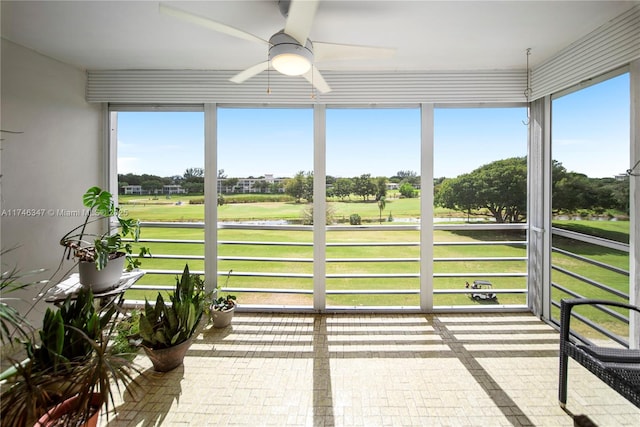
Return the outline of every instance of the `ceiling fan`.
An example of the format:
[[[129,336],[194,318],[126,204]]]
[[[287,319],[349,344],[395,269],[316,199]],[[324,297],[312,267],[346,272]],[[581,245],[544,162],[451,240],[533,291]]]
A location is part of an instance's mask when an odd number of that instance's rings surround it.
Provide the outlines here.
[[[263,44],[268,46],[268,60],[254,65],[235,75],[230,80],[236,83],[241,83],[269,68],[269,64],[282,74],[293,76],[301,75],[315,87],[320,93],[326,93],[332,90],[314,64],[325,60],[360,59],[381,59],[393,57],[396,49],[367,46],[318,42],[313,42],[308,39],[318,5],[319,0],[279,0],[278,5],[282,14],[286,19],[285,27],[271,36],[269,40],[265,40],[250,33],[216,21],[161,3],[159,9],[161,13],[229,35],[246,40]]]

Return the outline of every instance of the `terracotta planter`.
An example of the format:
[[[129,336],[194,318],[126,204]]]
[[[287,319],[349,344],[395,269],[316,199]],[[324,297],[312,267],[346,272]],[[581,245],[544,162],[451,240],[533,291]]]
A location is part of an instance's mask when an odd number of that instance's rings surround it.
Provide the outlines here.
[[[151,361],[155,371],[162,372],[167,372],[172,370],[182,364],[187,351],[192,343],[192,337],[182,343],[168,348],[158,349],[154,349],[143,346],[145,352]]]
[[[56,425],[56,421],[68,414],[84,409],[78,408],[79,399],[78,395],[71,398],[54,407],[41,417],[34,425],[34,427],[46,427]],[[92,410],[95,408],[88,420],[81,427],[96,427],[98,420],[101,407],[103,403],[101,395],[97,393],[93,393],[90,397],[90,402]]]
[[[94,262],[79,261],[79,281],[83,286],[91,288],[94,294],[106,291],[116,286],[122,275],[126,258],[125,253],[119,253],[121,255],[109,260],[106,266],[101,270],[97,270]]]
[[[232,320],[237,304],[230,309],[225,311],[216,310],[212,309],[211,311],[211,315],[213,322],[213,327],[218,328],[223,328],[229,326]]]

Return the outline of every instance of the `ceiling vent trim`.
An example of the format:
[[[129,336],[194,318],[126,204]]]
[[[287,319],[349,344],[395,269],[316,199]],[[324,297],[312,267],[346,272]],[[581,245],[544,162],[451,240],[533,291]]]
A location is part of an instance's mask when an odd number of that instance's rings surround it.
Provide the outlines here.
[[[557,92],[623,66],[640,57],[640,4],[617,17],[575,42],[553,57],[533,69],[531,75],[532,101]]]
[[[524,91],[527,86],[526,70],[506,70],[408,72],[389,71],[385,72],[357,71],[349,72],[323,71],[323,75],[333,91],[326,94],[312,92],[311,85],[302,78],[282,76],[272,72],[268,80],[265,72],[240,85],[228,81],[236,71],[204,70],[97,70],[88,72],[86,99],[91,102],[136,103],[203,103],[258,104],[311,104],[317,102],[325,104],[385,104],[432,103],[521,103],[526,101]],[[267,95],[267,86],[271,93]]]

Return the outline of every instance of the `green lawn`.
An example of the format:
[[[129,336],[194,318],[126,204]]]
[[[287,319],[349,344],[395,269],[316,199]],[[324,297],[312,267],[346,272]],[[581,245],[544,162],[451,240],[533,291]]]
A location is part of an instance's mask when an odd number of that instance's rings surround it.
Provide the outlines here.
[[[604,285],[628,294],[629,290],[629,279],[627,275],[620,274],[562,254],[556,252],[552,253],[552,264],[579,274]],[[618,251],[562,237],[555,236],[553,240],[553,246],[599,262],[614,266],[629,271],[629,257],[628,253]],[[629,223],[624,221],[616,222],[588,221],[562,221],[554,225],[570,230],[624,242],[628,240]],[[625,301],[624,299],[617,297],[606,291],[589,285],[560,271],[552,270],[552,281],[580,295],[592,298]],[[597,309],[586,307],[578,307],[573,311],[593,319],[610,330],[624,336],[628,336],[628,328],[619,321]],[[577,330],[595,337],[599,337],[591,333],[590,328],[576,319],[571,325]],[[563,298],[573,298],[570,294],[557,289],[552,289],[552,300],[559,301]],[[559,319],[560,309],[554,307],[551,314],[554,318]],[[625,315],[629,314],[623,310],[617,310]]]
[[[281,273],[295,273],[310,276],[301,278],[251,277],[230,277],[229,287],[296,289],[313,290],[312,246],[234,245],[219,244],[218,256],[271,257],[288,259],[305,258],[305,263],[289,260],[266,262],[246,260],[219,260],[218,271]],[[388,262],[333,262],[340,258],[420,258],[420,246],[395,247],[373,246],[328,246],[325,253],[329,261],[326,266],[326,274],[419,274],[420,266],[418,261]],[[494,272],[526,272],[526,261],[434,261],[434,274],[465,273],[464,277],[434,277],[434,289],[462,289],[466,280],[489,279],[496,289],[526,289],[526,277],[486,278],[483,274]],[[190,205],[186,196],[154,200],[128,196],[121,200],[121,206],[130,215],[145,221],[204,221],[204,205]],[[298,220],[309,205],[289,202],[228,203],[218,209],[220,221],[236,221],[281,219]],[[419,290],[418,277],[403,278],[328,278],[325,285],[328,291],[367,289],[386,290]],[[434,258],[513,257],[526,257],[525,246],[504,244],[487,246],[434,246]],[[418,230],[390,231],[354,230],[346,231],[328,231],[327,243],[382,242],[419,242]],[[221,241],[312,242],[312,232],[277,230],[249,230],[219,229],[217,237]],[[553,263],[624,292],[628,291],[628,277],[554,252]],[[628,240],[628,221],[554,221],[554,226],[624,242]],[[567,239],[556,237],[552,244],[592,259],[626,269],[629,264],[628,254]],[[418,306],[419,295],[347,295],[327,295],[328,305],[362,306],[381,305]],[[497,240],[524,240],[524,231],[451,231],[435,230],[434,237],[435,242],[453,242]],[[363,219],[376,223],[379,215],[377,203],[353,200],[329,203],[336,218],[346,220],[353,213],[358,213]],[[194,240],[204,240],[204,229],[145,228],[142,238]],[[241,302],[310,305],[313,297],[262,293],[239,295]],[[382,216],[385,220],[391,213],[395,219],[419,217],[419,199],[389,199]],[[190,254],[204,256],[204,244],[154,243],[149,245],[154,255]],[[592,297],[609,297],[605,292],[585,285],[576,279],[554,270],[552,280],[578,293]],[[167,269],[181,271],[187,261],[192,270],[204,270],[203,260],[179,260],[145,259],[142,266],[147,269]],[[445,295],[434,295],[434,305],[477,305],[465,295]],[[147,275],[138,283],[150,285],[174,285],[173,275]],[[498,295],[499,304],[525,304],[526,296],[519,294]],[[625,332],[617,322],[611,322],[599,310],[588,314],[619,333]],[[126,297],[132,299],[154,298],[155,291],[129,291]],[[457,212],[436,209],[436,216],[465,217]],[[552,296],[557,301],[567,295],[555,289]]]
[[[119,197],[119,203],[128,216],[142,219],[144,221],[204,221],[204,204],[189,204],[189,200],[202,199],[202,196],[173,196],[169,198],[164,197],[155,199],[143,196],[133,196],[129,195]],[[218,220],[223,221],[237,221],[282,219],[294,221],[303,219],[305,210],[310,209],[311,205],[306,203],[284,202],[260,202],[256,203],[227,203],[218,208]],[[357,213],[366,221],[378,222],[380,214],[377,203],[373,200],[365,201],[353,198],[345,201],[328,201],[329,208],[336,220],[347,223],[351,214]],[[411,199],[389,198],[386,202],[386,207],[382,213],[382,219],[387,220],[390,214],[395,218],[420,218],[420,200],[416,198]],[[465,218],[465,214],[441,208],[436,208],[436,216]]]

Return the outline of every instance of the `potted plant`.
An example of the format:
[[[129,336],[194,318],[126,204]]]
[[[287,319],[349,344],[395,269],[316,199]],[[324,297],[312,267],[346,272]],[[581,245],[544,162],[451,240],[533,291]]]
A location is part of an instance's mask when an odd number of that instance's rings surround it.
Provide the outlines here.
[[[234,295],[228,294],[225,296],[219,296],[218,298],[214,298],[210,307],[210,312],[213,323],[213,327],[218,328],[223,328],[227,326],[231,323],[237,305],[236,296]],[[231,276],[232,270],[229,270],[225,283],[225,287],[226,287]],[[216,296],[222,289],[218,287],[215,292]]]
[[[176,276],[176,285],[174,290],[169,296],[171,302],[167,304],[159,291],[153,307],[145,298],[145,310],[140,314],[139,325],[141,345],[153,364],[155,370],[161,372],[167,372],[182,364],[185,355],[199,326],[206,306],[207,296],[204,287],[204,282],[199,275],[190,273],[188,265],[185,266],[182,276]]]
[[[127,272],[140,266],[140,257],[150,253],[146,247],[142,247],[138,258],[134,258],[132,244],[122,239],[130,237],[137,242],[140,234],[140,221],[132,218],[124,218],[119,207],[115,206],[112,194],[94,185],[83,196],[83,205],[87,208],[83,223],[72,229],[60,239],[60,243],[64,248],[64,255],[68,260],[71,256],[79,261],[80,283],[86,286],[90,286],[95,294],[111,287],[118,282],[124,268],[125,260],[127,263]],[[86,229],[89,224],[98,221],[103,221],[114,218],[117,222],[118,230],[112,234],[110,229],[103,233],[91,233]]]
[[[236,296],[228,294],[225,296],[221,296],[218,298],[213,300],[211,307],[211,315],[213,322],[213,327],[218,328],[223,328],[227,326],[231,323],[237,305],[236,300]]]
[[[33,282],[23,281],[26,277],[33,274],[42,273],[45,269],[40,269],[25,273],[19,271],[15,268],[4,270],[0,274],[0,345],[10,344],[11,345],[23,338],[26,338],[34,332],[34,328],[25,317],[25,315],[12,306],[9,302],[18,300],[18,298],[13,298],[7,295],[13,292],[21,290],[32,285],[46,283],[46,280]],[[3,249],[0,253],[0,258],[9,251]]]
[[[90,289],[81,289],[77,296],[69,296],[59,309],[48,308],[44,316],[38,340],[26,339],[23,343],[27,358],[21,362],[13,361],[13,366],[1,374],[0,416],[5,424],[18,427],[34,425],[40,418],[40,425],[46,425],[55,417],[63,416],[62,425],[82,425],[92,418],[97,419],[96,414],[103,404],[107,405],[107,417],[110,403],[115,406],[113,390],[135,383],[131,373],[138,371],[132,363],[121,354],[114,353],[109,345],[109,338],[114,322],[115,306],[99,310],[95,308],[93,295]]]

